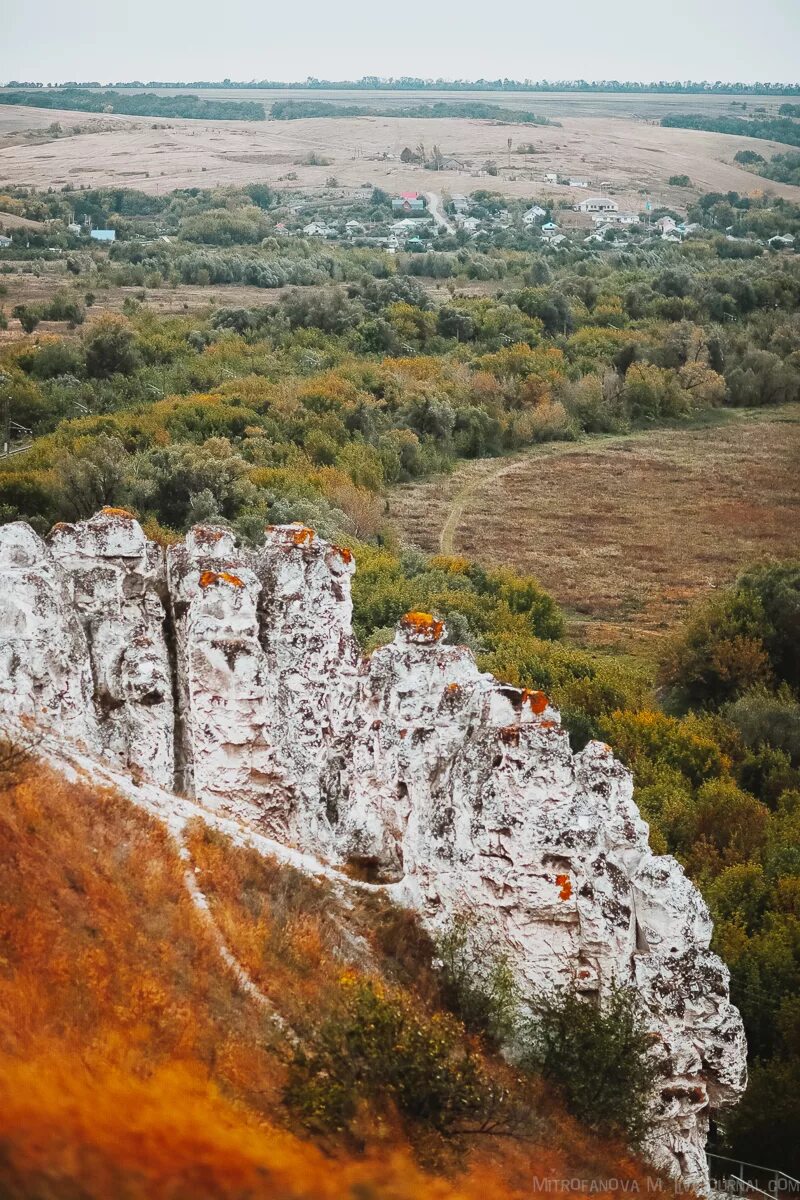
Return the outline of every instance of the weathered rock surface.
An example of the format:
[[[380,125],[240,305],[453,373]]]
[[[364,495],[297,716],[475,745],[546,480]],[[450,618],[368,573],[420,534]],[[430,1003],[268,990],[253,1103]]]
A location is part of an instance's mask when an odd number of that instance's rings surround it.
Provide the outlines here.
[[[651,1155],[660,1166],[702,1189],[708,1182],[703,1150],[710,1111],[736,1100],[744,1084],[745,1048],[740,1015],[729,1003],[727,969],[709,950],[711,923],[703,900],[673,858],[652,855],[627,772],[599,742],[574,755],[556,712],[541,693],[507,687],[479,671],[467,649],[443,644],[443,625],[423,612],[406,615],[393,643],[361,661],[351,634],[350,556],[299,525],[271,528],[257,551],[239,550],[229,530],[199,527],[165,555],[127,514],[106,510],[90,521],[53,530],[49,546],[21,523],[0,528],[0,668],[0,713],[31,718],[119,766],[185,793],[214,813],[331,862],[358,861],[398,899],[417,908],[434,933],[463,912],[507,957],[524,992],[571,982],[600,997],[617,981],[636,987],[646,1008],[665,1070]]]
[[[174,764],[172,680],[164,624],[165,573],[161,549],[146,538],[139,524],[123,510],[105,510],[85,523],[56,525],[47,539],[52,556],[71,580],[74,611],[82,625],[87,642],[99,736],[103,748],[124,766],[146,775],[162,786],[173,786]]]

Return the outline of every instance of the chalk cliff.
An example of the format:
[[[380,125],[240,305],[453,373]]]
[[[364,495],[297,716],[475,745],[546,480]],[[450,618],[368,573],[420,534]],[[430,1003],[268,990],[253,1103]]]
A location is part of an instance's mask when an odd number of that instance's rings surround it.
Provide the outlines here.
[[[635,986],[649,1015],[663,1072],[651,1157],[658,1165],[699,1188],[708,1186],[704,1147],[710,1113],[737,1100],[745,1081],[745,1045],[740,1016],[729,1000],[727,968],[709,949],[711,923],[703,899],[674,859],[650,852],[646,828],[633,801],[630,775],[599,742],[573,755],[557,714],[543,694],[509,687],[480,672],[467,649],[445,644],[443,624],[424,612],[405,615],[393,642],[363,659],[351,633],[351,556],[300,525],[271,528],[257,550],[238,549],[230,530],[200,527],[166,552],[148,540],[132,516],[107,508],[85,523],[57,526],[45,542],[21,522],[0,528],[0,713],[34,720],[117,768],[192,797],[205,807],[330,863],[358,863],[397,899],[416,908],[432,932],[465,912],[508,958],[523,992],[573,981],[588,994],[602,995],[615,981]]]

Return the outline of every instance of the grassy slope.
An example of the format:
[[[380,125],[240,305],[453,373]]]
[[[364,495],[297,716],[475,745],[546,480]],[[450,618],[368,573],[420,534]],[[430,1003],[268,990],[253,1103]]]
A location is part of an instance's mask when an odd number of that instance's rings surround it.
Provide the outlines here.
[[[8,1198],[164,1200],[259,1197],[400,1200],[423,1196],[483,1200],[529,1196],[531,1175],[616,1176],[645,1182],[641,1167],[622,1152],[590,1140],[540,1095],[534,1140],[478,1138],[474,1146],[421,1145],[397,1118],[365,1110],[360,1146],[330,1138],[324,1146],[308,1140],[280,1100],[286,1072],[286,1039],[224,965],[213,934],[188,897],[179,850],[156,821],[115,795],[30,765],[0,792],[0,1193]],[[437,1008],[437,984],[429,966],[430,946],[408,915],[371,896],[346,906],[324,885],[238,848],[198,824],[190,829],[186,843],[219,930],[257,984],[294,1027],[302,1030],[324,1012],[342,971],[375,978],[430,1014]],[[487,1057],[486,1068],[500,1078],[508,1069]]]

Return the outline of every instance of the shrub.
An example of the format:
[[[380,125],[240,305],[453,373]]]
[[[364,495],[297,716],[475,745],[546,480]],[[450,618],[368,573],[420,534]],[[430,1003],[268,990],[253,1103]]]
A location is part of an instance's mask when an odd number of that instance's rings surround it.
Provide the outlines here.
[[[504,1091],[490,1082],[477,1055],[463,1045],[461,1028],[451,1019],[437,1015],[429,1019],[416,1011],[405,997],[388,995],[374,983],[347,976],[342,982],[338,1010],[320,1024],[306,1045],[296,1047],[291,1061],[284,1099],[311,1129],[332,1132],[350,1131],[364,1099],[375,1105],[390,1103],[405,1119],[446,1136],[477,1130],[488,1132],[503,1125]]]
[[[616,985],[599,1006],[570,987],[537,994],[533,999],[534,1014],[523,1033],[525,1043],[522,1064],[548,1080],[561,1094],[567,1108],[578,1120],[602,1136],[621,1137],[634,1147],[644,1142],[653,1121],[652,1098],[659,1070],[651,1051],[652,1036],[646,1029],[635,992]]]
[[[468,917],[461,916],[453,920],[435,943],[441,965],[442,992],[445,1003],[461,1020],[468,1031],[486,1035],[495,1043],[505,1042],[513,1032],[518,1005],[518,991],[506,956],[494,950],[487,936],[482,934]]]

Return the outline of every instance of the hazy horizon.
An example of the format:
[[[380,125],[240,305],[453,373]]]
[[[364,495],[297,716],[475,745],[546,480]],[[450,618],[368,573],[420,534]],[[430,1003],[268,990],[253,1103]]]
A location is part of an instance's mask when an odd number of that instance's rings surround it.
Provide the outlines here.
[[[567,25],[549,13],[506,0],[487,9],[470,0],[456,8],[433,7],[422,14],[351,0],[335,7],[313,0],[301,8],[253,7],[242,0],[231,0],[224,8],[224,24],[209,0],[141,1],[123,32],[101,0],[87,0],[77,15],[56,0],[40,0],[33,36],[30,15],[19,6],[9,10],[0,53],[0,80],[60,81],[71,80],[301,80],[311,76],[332,80],[357,79],[365,75],[463,79],[494,78],[538,79],[701,80],[792,83],[797,80],[800,42],[800,6],[793,0],[763,0],[755,21],[752,8],[741,0],[713,0],[701,7],[688,0],[676,0],[666,16],[645,14],[635,0],[619,0],[612,17],[590,0],[574,0]]]

